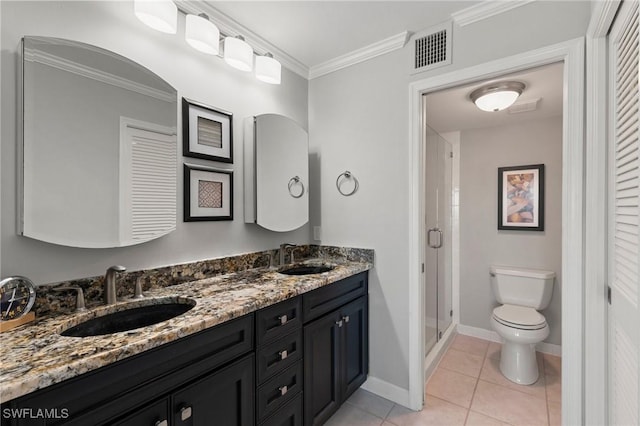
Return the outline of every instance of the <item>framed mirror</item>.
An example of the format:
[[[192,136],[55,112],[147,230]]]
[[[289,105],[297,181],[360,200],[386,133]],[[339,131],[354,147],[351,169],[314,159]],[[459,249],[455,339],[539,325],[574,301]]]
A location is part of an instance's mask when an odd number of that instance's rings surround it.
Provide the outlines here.
[[[177,91],[149,70],[122,56],[98,47],[74,41],[47,37],[23,37],[21,49],[20,90],[22,133],[19,137],[19,233],[30,238],[67,246],[91,248],[121,247],[142,243],[165,235],[176,228],[177,156]]]

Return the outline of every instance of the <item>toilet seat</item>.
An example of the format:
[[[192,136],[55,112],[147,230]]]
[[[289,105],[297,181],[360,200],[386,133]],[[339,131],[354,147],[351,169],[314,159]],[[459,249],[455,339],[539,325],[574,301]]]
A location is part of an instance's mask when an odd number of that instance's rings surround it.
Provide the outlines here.
[[[506,326],[523,330],[540,330],[547,326],[545,317],[533,308],[514,305],[507,304],[497,307],[493,311],[493,318],[498,322]]]

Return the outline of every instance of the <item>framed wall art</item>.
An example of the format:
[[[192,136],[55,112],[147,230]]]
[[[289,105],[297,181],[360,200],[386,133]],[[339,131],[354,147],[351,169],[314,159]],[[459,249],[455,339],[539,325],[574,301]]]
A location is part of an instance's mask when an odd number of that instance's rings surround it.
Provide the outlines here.
[[[183,156],[198,158],[227,163],[233,163],[232,114],[221,110],[217,110],[202,104],[183,98],[182,102],[183,144]]]
[[[498,230],[513,230],[544,231],[544,164],[498,168]]]
[[[196,165],[184,164],[184,222],[199,221],[212,221],[233,220],[233,171],[218,169]]]

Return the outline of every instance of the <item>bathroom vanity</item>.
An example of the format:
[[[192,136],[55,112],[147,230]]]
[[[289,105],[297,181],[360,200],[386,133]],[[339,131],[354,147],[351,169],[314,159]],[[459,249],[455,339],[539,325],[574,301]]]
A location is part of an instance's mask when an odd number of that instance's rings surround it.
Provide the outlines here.
[[[365,380],[368,372],[368,263],[346,262],[321,275],[286,276],[273,269],[251,270],[164,288],[155,292],[150,299],[176,294],[196,301],[196,305],[183,315],[149,327],[107,335],[79,338],[60,336],[62,330],[77,321],[71,316],[55,317],[5,335],[3,340],[19,349],[3,349],[3,356],[19,356],[31,348],[32,356],[3,367],[3,401],[2,410],[11,409],[27,418],[2,419],[12,425],[179,425],[308,425],[323,424]],[[34,419],[38,409],[50,410],[43,418]]]

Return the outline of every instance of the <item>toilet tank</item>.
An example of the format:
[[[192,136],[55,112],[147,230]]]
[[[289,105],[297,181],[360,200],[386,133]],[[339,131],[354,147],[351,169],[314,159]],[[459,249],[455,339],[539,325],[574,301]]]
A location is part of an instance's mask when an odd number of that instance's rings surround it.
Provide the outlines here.
[[[549,271],[514,267],[492,265],[490,268],[491,284],[493,292],[498,302],[502,304],[510,304],[529,307],[539,310],[545,309],[548,305],[552,297],[555,274],[553,271]]]

